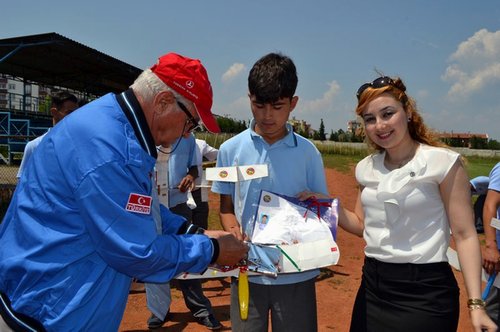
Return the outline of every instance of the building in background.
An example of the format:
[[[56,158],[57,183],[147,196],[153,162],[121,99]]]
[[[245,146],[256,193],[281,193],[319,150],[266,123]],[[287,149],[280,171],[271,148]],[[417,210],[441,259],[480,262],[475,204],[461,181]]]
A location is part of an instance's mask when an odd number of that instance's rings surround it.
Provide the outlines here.
[[[304,120],[298,120],[294,117],[291,118],[293,119],[289,119],[288,122],[294,129],[295,132],[301,134],[308,134],[303,136],[311,137],[314,134],[315,130],[311,128],[311,125],[309,124]]]
[[[37,113],[41,111],[44,113],[49,111],[43,109],[44,102],[50,94],[50,89],[46,87],[37,85],[30,82],[26,82],[21,79],[17,79],[0,73],[0,109],[8,110],[16,112],[32,112]]]
[[[347,132],[357,136],[361,135],[362,131],[362,125],[361,121],[357,120],[349,120],[347,124]]]
[[[488,134],[480,133],[464,133],[456,132],[450,131],[452,132],[441,132],[437,134],[440,140],[450,145],[460,147],[473,148],[474,140],[479,140],[484,141],[485,145],[487,143],[489,138]]]

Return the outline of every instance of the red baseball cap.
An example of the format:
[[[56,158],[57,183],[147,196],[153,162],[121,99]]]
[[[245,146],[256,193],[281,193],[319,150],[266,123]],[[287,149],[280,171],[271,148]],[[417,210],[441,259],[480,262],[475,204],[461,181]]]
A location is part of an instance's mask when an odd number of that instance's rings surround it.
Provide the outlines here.
[[[220,132],[220,129],[215,118],[211,112],[213,97],[211,85],[206,70],[198,59],[193,59],[174,53],[169,53],[160,57],[157,63],[151,67],[151,70],[166,84],[187,99],[195,104],[196,108],[204,126],[211,132],[216,133]]]

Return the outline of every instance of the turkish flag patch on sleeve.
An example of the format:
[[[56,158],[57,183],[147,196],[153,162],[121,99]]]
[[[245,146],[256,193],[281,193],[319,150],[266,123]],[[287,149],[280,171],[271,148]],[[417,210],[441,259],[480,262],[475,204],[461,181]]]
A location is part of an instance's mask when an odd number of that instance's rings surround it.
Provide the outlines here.
[[[137,213],[146,214],[150,214],[151,210],[152,197],[150,196],[143,195],[134,193],[130,193],[128,201],[126,205],[126,210],[129,211]]]

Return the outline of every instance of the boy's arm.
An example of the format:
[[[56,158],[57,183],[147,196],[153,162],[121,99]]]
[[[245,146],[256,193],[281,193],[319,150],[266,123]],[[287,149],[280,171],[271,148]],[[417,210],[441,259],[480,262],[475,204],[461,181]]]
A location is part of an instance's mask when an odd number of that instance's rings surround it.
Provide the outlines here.
[[[220,197],[220,216],[221,224],[224,230],[232,234],[239,240],[243,240],[243,236],[242,234],[240,225],[235,215],[234,208],[231,195],[227,195],[221,194]]]
[[[483,215],[482,213],[485,238],[485,249],[483,253],[483,266],[488,273],[491,274],[500,270],[500,257],[497,240],[496,239],[496,229],[491,226],[491,222],[492,218],[497,216],[497,209],[500,205],[500,162],[491,170],[489,177],[489,183],[483,207]]]
[[[483,209],[483,222],[485,238],[485,249],[483,253],[483,266],[488,273],[491,274],[500,270],[500,256],[496,239],[496,229],[491,226],[491,221],[493,217],[496,217],[497,207],[500,206],[500,192],[493,190],[488,190]]]

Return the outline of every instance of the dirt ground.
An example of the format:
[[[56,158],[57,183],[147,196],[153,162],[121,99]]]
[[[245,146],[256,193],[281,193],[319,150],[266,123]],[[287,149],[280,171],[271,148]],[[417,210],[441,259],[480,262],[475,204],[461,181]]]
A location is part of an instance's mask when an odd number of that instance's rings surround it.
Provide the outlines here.
[[[363,253],[364,243],[363,239],[347,233],[340,229],[338,233],[337,240],[340,250],[340,259],[337,265],[322,269],[322,272],[316,283],[316,287],[318,306],[318,331],[348,331],[354,299],[359,285],[364,255]],[[136,290],[131,291],[124,316],[119,331],[131,332],[148,331],[146,322],[150,314],[146,307],[145,294],[140,285],[136,285]],[[216,316],[223,325],[222,331],[231,331],[229,315],[230,292],[228,279],[212,279],[204,282],[204,293],[210,299]],[[209,331],[194,320],[190,312],[185,306],[181,292],[174,288],[172,290],[171,319],[161,328],[155,331]],[[326,172],[329,190],[332,196],[339,198],[344,206],[352,210],[357,194],[357,188],[353,174],[344,174],[328,168]],[[458,332],[471,331],[469,315],[465,304],[467,300],[461,272],[454,271],[461,289],[461,308]],[[210,197],[210,205],[212,209],[219,209],[215,195]]]

